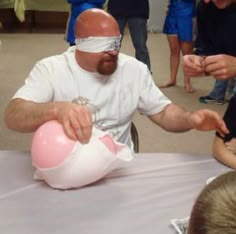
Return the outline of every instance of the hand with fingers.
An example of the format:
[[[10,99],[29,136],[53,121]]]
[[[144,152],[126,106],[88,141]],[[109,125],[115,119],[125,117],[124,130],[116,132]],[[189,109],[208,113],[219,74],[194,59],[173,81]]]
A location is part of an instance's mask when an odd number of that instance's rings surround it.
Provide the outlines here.
[[[219,115],[217,112],[206,109],[201,109],[203,110],[198,110],[190,113],[190,117],[189,119],[190,125],[194,128],[198,130],[204,131],[215,130],[219,132],[222,137],[229,133],[229,131],[226,126],[225,122],[223,120]]]
[[[220,55],[208,56],[204,59],[203,64],[205,71],[215,78],[225,80],[233,77],[236,76],[236,57],[228,55],[222,54],[218,54]]]
[[[202,76],[206,75],[205,72],[205,70],[203,65],[204,57],[202,56],[194,55],[190,54],[192,55],[184,55],[183,58],[183,67],[184,73],[186,76],[193,77]]]
[[[62,125],[66,135],[70,138],[74,140],[78,141],[84,144],[88,143],[92,133],[92,117],[88,107],[84,105],[80,105],[73,103],[67,102],[63,102],[58,109],[57,116],[58,116],[58,120]]]

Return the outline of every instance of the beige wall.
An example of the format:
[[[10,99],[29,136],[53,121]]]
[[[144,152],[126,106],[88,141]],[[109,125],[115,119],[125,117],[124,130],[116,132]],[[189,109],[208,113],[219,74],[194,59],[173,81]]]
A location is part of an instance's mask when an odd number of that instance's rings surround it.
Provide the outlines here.
[[[168,0],[149,0],[150,6],[150,15],[148,24],[148,28],[150,32],[161,32],[162,30],[164,20],[167,7],[168,3]]]

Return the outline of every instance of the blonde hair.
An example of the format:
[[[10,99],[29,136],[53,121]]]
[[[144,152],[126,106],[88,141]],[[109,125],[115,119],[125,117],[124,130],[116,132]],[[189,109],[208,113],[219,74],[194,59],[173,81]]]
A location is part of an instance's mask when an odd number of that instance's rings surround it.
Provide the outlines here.
[[[197,199],[194,205],[191,213],[188,231],[188,234],[236,234],[236,171],[232,171],[222,175],[218,177],[205,187],[200,194]]]

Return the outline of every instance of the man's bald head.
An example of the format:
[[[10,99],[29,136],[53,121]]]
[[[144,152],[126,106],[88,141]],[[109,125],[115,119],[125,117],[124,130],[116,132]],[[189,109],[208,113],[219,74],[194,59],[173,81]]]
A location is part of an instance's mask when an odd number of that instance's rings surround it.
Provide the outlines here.
[[[76,21],[75,28],[75,37],[78,38],[82,38],[94,36],[119,36],[120,34],[119,27],[116,21],[110,14],[103,10],[95,8],[91,9],[89,9],[81,13],[78,17]]]

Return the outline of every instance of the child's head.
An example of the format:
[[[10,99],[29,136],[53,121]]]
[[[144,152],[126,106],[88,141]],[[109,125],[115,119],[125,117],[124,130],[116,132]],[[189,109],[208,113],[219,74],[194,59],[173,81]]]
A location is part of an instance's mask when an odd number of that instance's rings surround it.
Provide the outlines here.
[[[189,225],[188,234],[236,234],[236,171],[232,171],[222,175],[218,177],[205,187],[198,197],[193,207],[191,214]]]

